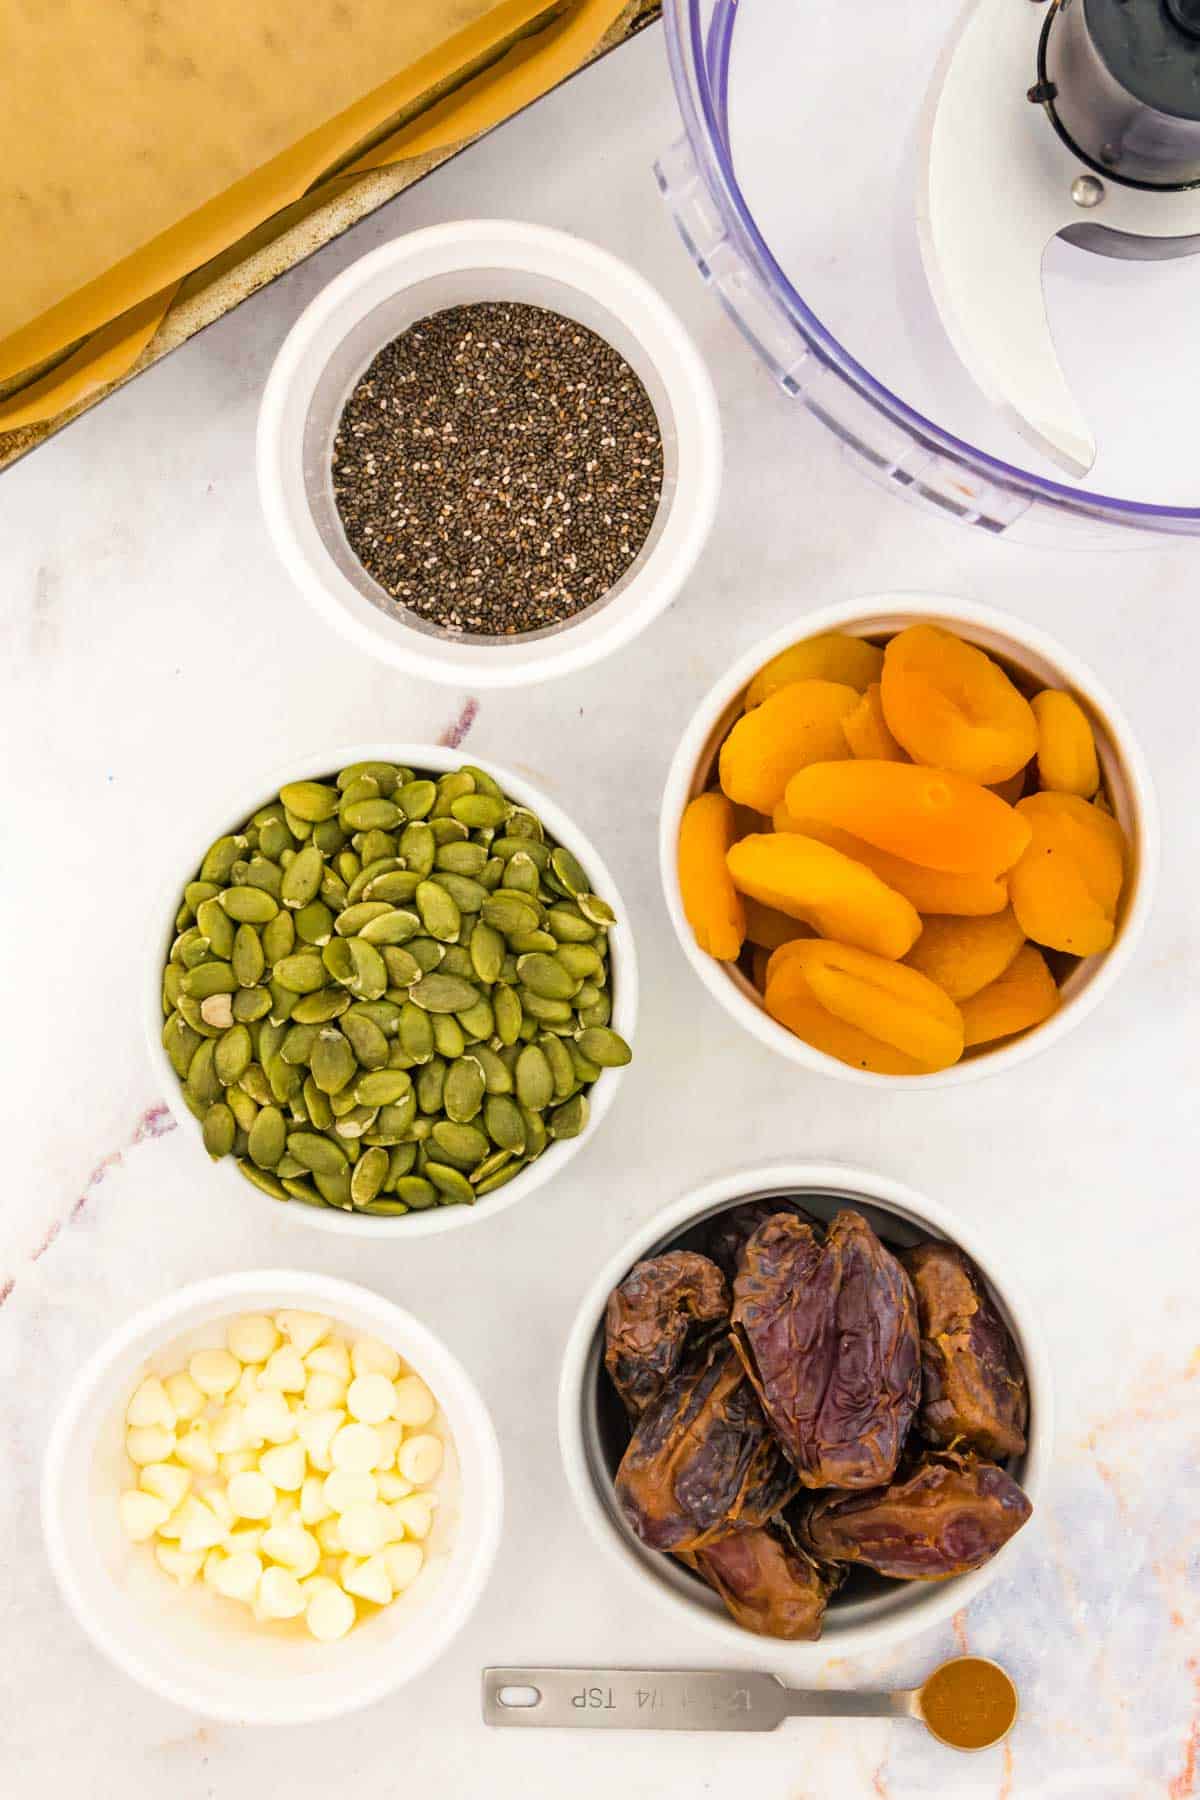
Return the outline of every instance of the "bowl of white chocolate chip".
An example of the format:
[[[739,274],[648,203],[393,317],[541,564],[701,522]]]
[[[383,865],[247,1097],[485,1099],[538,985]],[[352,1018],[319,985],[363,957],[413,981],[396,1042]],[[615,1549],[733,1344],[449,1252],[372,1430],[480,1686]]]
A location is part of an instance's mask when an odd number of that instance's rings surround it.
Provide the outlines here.
[[[238,1722],[289,1723],[337,1716],[382,1697],[427,1668],[462,1627],[486,1583],[501,1532],[502,1475],[496,1436],[475,1386],[449,1350],[413,1316],[368,1290],[335,1279],[291,1271],[258,1271],[199,1282],[142,1311],[100,1347],[74,1383],[52,1431],[42,1478],[43,1527],[54,1575],[83,1628],[120,1668],[151,1689],[206,1716]]]

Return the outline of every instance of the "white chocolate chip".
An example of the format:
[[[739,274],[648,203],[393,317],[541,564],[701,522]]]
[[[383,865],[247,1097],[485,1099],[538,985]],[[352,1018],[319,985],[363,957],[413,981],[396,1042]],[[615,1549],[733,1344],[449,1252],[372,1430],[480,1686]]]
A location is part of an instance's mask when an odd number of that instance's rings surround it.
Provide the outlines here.
[[[400,1370],[400,1359],[396,1352],[378,1340],[368,1337],[363,1337],[355,1341],[350,1354],[353,1371],[356,1376],[372,1373],[380,1373],[393,1381]]]
[[[344,1560],[341,1570],[341,1583],[346,1592],[381,1605],[386,1605],[392,1599],[392,1588],[383,1555],[376,1554],[360,1561],[351,1555]]]
[[[259,1582],[256,1599],[262,1617],[270,1619],[287,1619],[296,1617],[305,1612],[305,1599],[296,1576],[285,1568],[273,1566],[266,1569]]]
[[[421,1540],[427,1536],[431,1528],[435,1504],[433,1497],[426,1494],[415,1494],[393,1503],[392,1512],[404,1529],[407,1536]]]
[[[345,1512],[350,1506],[374,1502],[378,1496],[377,1480],[372,1474],[336,1469],[323,1479],[322,1496],[329,1510],[339,1514]]]
[[[135,1464],[142,1465],[167,1461],[175,1451],[175,1437],[173,1432],[161,1426],[132,1428],[126,1435],[126,1450],[130,1458]]]
[[[307,1629],[314,1638],[322,1642],[332,1642],[344,1637],[355,1623],[356,1613],[353,1601],[336,1583],[330,1581],[308,1598],[305,1614]]]
[[[282,1394],[277,1391],[259,1394],[244,1408],[244,1427],[249,1440],[257,1445],[265,1442],[280,1444],[289,1442],[297,1435],[298,1417],[290,1411]]]
[[[395,1501],[406,1497],[414,1492],[414,1485],[399,1474],[389,1471],[384,1471],[376,1474],[379,1498],[387,1502]]]
[[[426,1485],[436,1476],[441,1467],[443,1459],[443,1447],[440,1439],[433,1434],[425,1433],[406,1438],[397,1455],[397,1469],[400,1474],[418,1486]]]
[[[394,1593],[399,1593],[415,1580],[423,1564],[424,1554],[419,1544],[414,1542],[403,1542],[390,1544],[384,1552],[385,1564]]]
[[[348,1383],[352,1373],[349,1350],[341,1339],[329,1339],[304,1355],[305,1363],[310,1372],[330,1374],[344,1383]]]
[[[261,1551],[275,1562],[288,1568],[298,1576],[307,1576],[317,1569],[320,1561],[320,1547],[315,1537],[300,1524],[291,1523],[282,1525],[273,1525],[262,1534]]]
[[[189,1361],[188,1371],[195,1384],[203,1393],[211,1398],[220,1398],[233,1390],[241,1374],[241,1367],[236,1358],[224,1349],[209,1349],[196,1352]]]
[[[393,1419],[387,1419],[375,1427],[380,1440],[381,1452],[380,1469],[394,1469],[398,1450],[404,1436],[404,1427]]]
[[[410,1374],[400,1378],[394,1385],[393,1416],[403,1425],[410,1428],[419,1428],[429,1423],[435,1415],[436,1403],[430,1390],[420,1377]]]
[[[330,1458],[334,1467],[355,1472],[371,1472],[379,1464],[381,1452],[380,1440],[374,1428],[354,1421],[342,1426],[335,1434],[330,1445]]]
[[[347,1399],[347,1386],[345,1381],[332,1373],[318,1371],[310,1374],[304,1392],[305,1406],[314,1411],[318,1411],[344,1407]]]
[[[340,1533],[347,1552],[354,1556],[370,1557],[382,1549],[387,1541],[389,1517],[385,1509],[374,1503],[358,1503],[346,1509],[340,1516]]]
[[[276,1496],[274,1487],[259,1471],[249,1471],[234,1477],[230,1482],[227,1491],[230,1504],[237,1515],[246,1519],[257,1520],[269,1518],[275,1503]]]
[[[220,1545],[225,1535],[226,1527],[210,1507],[194,1497],[189,1497],[179,1510],[180,1536],[180,1547],[184,1552],[204,1551]]]
[[[197,1386],[185,1369],[166,1377],[163,1385],[175,1414],[177,1423],[188,1423],[202,1415],[208,1399]]]
[[[339,1556],[343,1554],[345,1549],[340,1532],[340,1517],[335,1515],[317,1523],[314,1533],[323,1552],[328,1555]]]
[[[324,1483],[320,1475],[306,1475],[300,1491],[300,1517],[305,1526],[313,1526],[329,1516],[332,1510],[328,1504],[324,1492]]]
[[[198,1420],[177,1441],[174,1446],[175,1458],[187,1468],[199,1474],[211,1475],[216,1473],[218,1468],[218,1454],[212,1444],[210,1434],[204,1421]]]
[[[155,1545],[155,1558],[160,1567],[180,1585],[186,1587],[192,1585],[204,1565],[207,1553],[203,1548],[190,1551],[161,1541]]]
[[[339,1408],[317,1413],[300,1413],[294,1421],[295,1430],[308,1453],[309,1461],[315,1470],[327,1472],[332,1466],[330,1458],[332,1440],[344,1423],[346,1415]]]
[[[303,1393],[308,1382],[308,1372],[299,1353],[291,1346],[284,1346],[274,1352],[267,1361],[259,1378],[259,1385],[264,1390],[276,1390],[288,1393]]]
[[[192,1478],[191,1472],[176,1462],[146,1464],[139,1472],[139,1487],[163,1501],[170,1511],[174,1511],[182,1502],[190,1489]]]
[[[159,1426],[173,1432],[177,1421],[176,1411],[171,1402],[164,1383],[156,1376],[150,1376],[143,1380],[130,1399],[126,1413],[126,1421],[129,1426],[139,1428]]]
[[[163,1523],[167,1521],[172,1510],[162,1499],[150,1493],[131,1488],[122,1494],[118,1503],[118,1515],[125,1534],[134,1542],[143,1542],[149,1540]]]
[[[319,1345],[328,1335],[331,1329],[332,1321],[322,1315],[299,1310],[282,1310],[275,1315],[275,1324],[302,1358]]]
[[[260,1472],[280,1491],[290,1493],[299,1491],[305,1478],[306,1466],[306,1454],[303,1446],[297,1439],[287,1444],[276,1446],[263,1452],[259,1462]]]
[[[350,1384],[346,1397],[347,1408],[352,1418],[371,1426],[380,1425],[390,1418],[395,1398],[395,1389],[387,1377],[379,1373],[369,1372],[355,1378]]]
[[[280,1343],[280,1336],[275,1324],[267,1315],[246,1315],[236,1320],[227,1328],[226,1339],[228,1350],[243,1364],[264,1363]]]
[[[249,1548],[235,1551],[223,1558],[215,1568],[211,1583],[217,1592],[228,1598],[248,1603],[254,1600],[264,1569],[260,1556]]]

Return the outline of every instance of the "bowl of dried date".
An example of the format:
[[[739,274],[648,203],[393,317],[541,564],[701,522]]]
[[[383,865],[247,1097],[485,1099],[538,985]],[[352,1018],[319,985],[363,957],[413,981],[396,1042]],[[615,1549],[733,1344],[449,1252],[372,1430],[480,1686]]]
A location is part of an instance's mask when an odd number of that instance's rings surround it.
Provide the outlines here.
[[[829,608],[757,645],[713,687],[693,717],[672,763],[661,812],[660,861],[668,908],[683,950],[708,989],[735,1019],[771,1048],[807,1067],[866,1085],[946,1085],[998,1071],[1054,1043],[1101,1002],[1132,956],[1149,911],[1157,859],[1157,815],[1149,773],[1125,719],[1089,669],[1037,629],[966,602],[883,594]]]
[[[569,1484],[591,1533],[647,1594],[731,1649],[745,1651],[747,1634],[773,1639],[800,1673],[833,1658],[860,1655],[945,1623],[1017,1555],[1049,1468],[1053,1430],[1051,1380],[1038,1323],[1010,1278],[942,1208],[888,1178],[839,1165],[783,1164],[724,1177],[668,1207],[621,1247],[590,1288],[568,1342],[560,1386],[560,1437]]]

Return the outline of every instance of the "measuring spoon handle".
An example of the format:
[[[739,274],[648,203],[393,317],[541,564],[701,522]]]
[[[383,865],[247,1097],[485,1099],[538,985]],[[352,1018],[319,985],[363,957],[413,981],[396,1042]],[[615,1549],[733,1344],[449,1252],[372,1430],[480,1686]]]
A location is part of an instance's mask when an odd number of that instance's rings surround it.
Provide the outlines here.
[[[483,1670],[483,1714],[487,1724],[499,1727],[714,1731],[772,1731],[788,1716],[895,1716],[912,1711],[912,1694],[788,1690],[775,1676],[761,1672],[592,1668],[504,1667]]]

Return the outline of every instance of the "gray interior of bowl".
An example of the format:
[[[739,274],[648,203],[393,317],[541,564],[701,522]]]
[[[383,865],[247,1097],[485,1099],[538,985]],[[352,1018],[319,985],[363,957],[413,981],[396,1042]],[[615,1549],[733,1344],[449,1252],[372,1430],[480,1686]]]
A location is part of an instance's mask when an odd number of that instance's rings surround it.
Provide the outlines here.
[[[603,1367],[604,1336],[602,1320],[598,1325],[585,1366],[581,1397],[583,1440],[592,1482],[610,1523],[628,1551],[652,1577],[682,1597],[718,1617],[727,1617],[723,1604],[704,1582],[671,1556],[646,1549],[631,1530],[617,1502],[613,1483],[629,1434],[627,1418]],[[645,1259],[672,1249],[704,1250],[708,1225],[721,1214],[755,1200],[778,1197],[794,1198],[816,1217],[826,1221],[848,1204],[861,1212],[880,1238],[892,1249],[902,1249],[941,1235],[857,1194],[802,1189],[774,1188],[749,1191],[732,1202],[722,1201],[697,1214],[687,1228],[670,1233],[643,1251]],[[826,1614],[826,1631],[877,1622],[912,1604],[931,1584],[888,1580],[864,1571],[853,1571],[832,1599]],[[1019,1346],[1019,1332],[1000,1295],[989,1284],[988,1291]],[[1005,1465],[1016,1481],[1021,1482],[1026,1459],[1018,1456]]]

